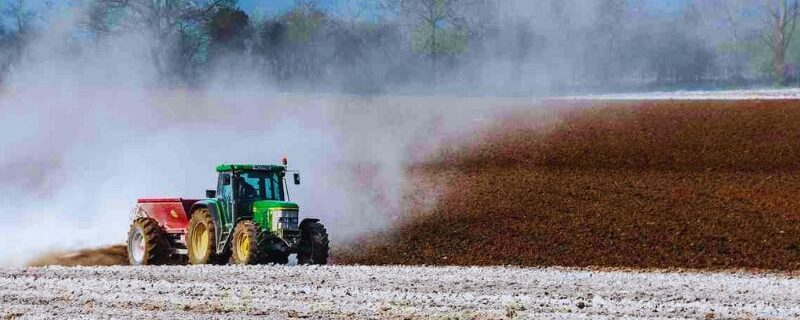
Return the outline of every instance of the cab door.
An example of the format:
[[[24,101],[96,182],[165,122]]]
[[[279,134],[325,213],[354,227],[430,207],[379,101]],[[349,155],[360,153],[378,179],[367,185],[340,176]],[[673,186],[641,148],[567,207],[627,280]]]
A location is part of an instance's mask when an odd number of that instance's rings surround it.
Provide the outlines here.
[[[233,199],[232,176],[230,172],[223,172],[219,174],[217,198],[219,203],[221,212],[220,215],[222,222],[227,230],[231,226],[232,220],[231,212],[233,212]]]

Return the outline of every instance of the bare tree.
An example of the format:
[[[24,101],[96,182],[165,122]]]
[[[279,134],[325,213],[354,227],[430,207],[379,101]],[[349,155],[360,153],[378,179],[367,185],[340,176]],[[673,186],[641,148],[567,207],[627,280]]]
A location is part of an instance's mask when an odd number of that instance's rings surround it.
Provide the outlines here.
[[[207,39],[202,39],[203,32],[195,32],[204,27],[218,9],[234,5],[236,0],[209,0],[203,1],[181,0],[94,0],[93,7],[89,14],[89,28],[99,34],[122,32],[138,32],[151,41],[149,53],[151,59],[160,75],[166,76],[186,73],[185,68],[190,65],[190,59],[194,59],[203,45],[207,43]]]
[[[398,9],[401,14],[415,23],[417,43],[417,48],[424,53],[430,58],[432,66],[431,73],[433,82],[436,82],[438,72],[440,56],[451,48],[452,43],[448,43],[453,34],[447,33],[447,29],[457,29],[463,23],[462,10],[475,1],[463,0],[396,0],[394,1],[388,1],[389,6]]]
[[[12,0],[9,4],[3,11],[4,15],[10,19],[15,31],[12,37],[12,43],[14,47],[15,60],[20,58],[26,41],[31,31],[31,23],[37,14],[33,11],[28,9],[27,4],[25,0]]]
[[[716,52],[721,74],[731,80],[740,83],[745,81],[746,73],[746,67],[749,61],[748,56],[754,52],[752,44],[765,44],[763,43],[755,43],[753,36],[764,36],[764,18],[767,14],[763,16],[754,13],[760,12],[764,5],[764,0],[690,0],[690,3],[698,9],[702,22],[699,27],[704,28],[700,32],[711,41],[720,41],[716,46]],[[724,38],[716,39],[720,34]],[[764,45],[764,49],[771,47]]]
[[[436,81],[438,56],[439,52],[439,39],[437,37],[437,32],[441,27],[443,22],[456,17],[455,4],[456,0],[405,0],[400,3],[404,11],[417,16],[426,26],[428,33],[427,39],[428,43],[427,48],[431,58],[433,70],[433,75],[434,81]]]
[[[767,14],[769,25],[769,29],[765,34],[764,38],[773,53],[773,76],[776,83],[783,85],[786,81],[786,72],[785,63],[787,50],[791,42],[796,26],[797,19],[800,14],[800,8],[797,0],[764,0],[764,6]]]
[[[333,11],[343,19],[345,23],[352,25],[357,25],[362,17],[369,11],[378,9],[379,6],[373,1],[351,0],[328,0],[332,3],[330,5],[333,9]]]
[[[613,78],[620,75],[622,70],[621,60],[620,58],[623,53],[622,47],[625,18],[628,9],[626,0],[602,0],[597,4],[596,13],[597,17],[594,26],[594,34],[592,37],[596,39],[597,43],[596,47],[600,51],[593,55],[598,61],[594,63],[599,80],[607,86],[614,81]]]
[[[743,78],[742,73],[742,45],[741,43],[743,23],[741,18],[745,8],[745,2],[748,0],[728,0],[726,1],[722,1],[724,6],[722,7],[725,19],[732,38],[732,62],[734,77],[737,81]]]

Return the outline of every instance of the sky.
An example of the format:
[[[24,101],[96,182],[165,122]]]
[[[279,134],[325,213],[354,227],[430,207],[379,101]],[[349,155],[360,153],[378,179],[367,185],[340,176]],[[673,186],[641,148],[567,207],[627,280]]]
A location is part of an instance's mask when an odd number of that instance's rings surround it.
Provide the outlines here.
[[[293,0],[240,0],[239,5],[242,9],[249,13],[253,13],[255,12],[267,14],[273,14],[285,10],[293,5],[295,1]]]
[[[250,14],[263,15],[274,15],[285,11],[292,7],[298,1],[294,0],[239,0],[239,7]],[[332,7],[336,5],[337,0],[323,0],[317,2],[324,7]],[[356,0],[367,2],[372,0]]]

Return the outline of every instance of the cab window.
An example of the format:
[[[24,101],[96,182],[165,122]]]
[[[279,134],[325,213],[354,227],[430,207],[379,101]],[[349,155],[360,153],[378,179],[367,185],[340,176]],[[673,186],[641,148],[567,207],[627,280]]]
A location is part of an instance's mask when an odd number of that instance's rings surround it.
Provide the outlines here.
[[[277,172],[267,171],[242,171],[237,178],[237,193],[241,199],[250,200],[275,200],[284,201],[282,181]]]
[[[230,199],[231,197],[231,186],[230,184],[226,185],[225,186],[224,181],[231,181],[230,178],[230,173],[223,173],[219,175],[218,188],[218,197],[224,199]]]

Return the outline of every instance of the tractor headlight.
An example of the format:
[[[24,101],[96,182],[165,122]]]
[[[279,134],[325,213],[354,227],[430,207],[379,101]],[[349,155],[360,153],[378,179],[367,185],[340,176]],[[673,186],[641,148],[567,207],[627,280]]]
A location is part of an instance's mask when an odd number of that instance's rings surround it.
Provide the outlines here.
[[[276,230],[298,230],[299,218],[298,211],[294,210],[272,210],[272,224]]]

